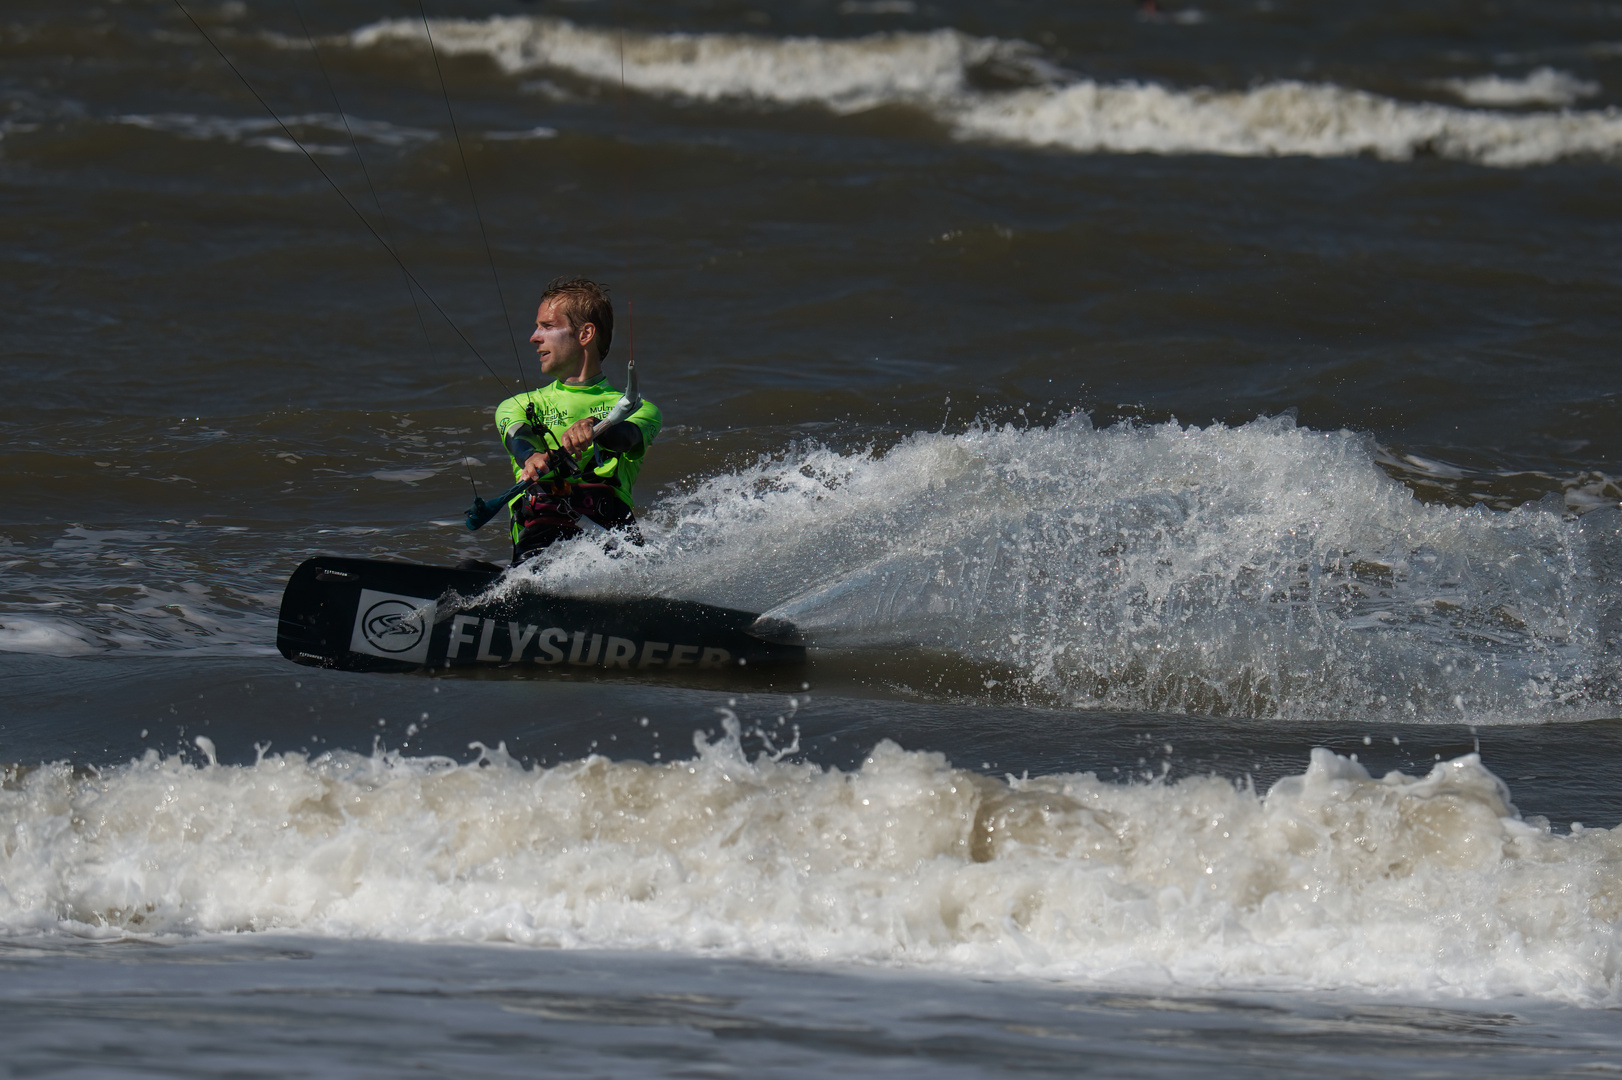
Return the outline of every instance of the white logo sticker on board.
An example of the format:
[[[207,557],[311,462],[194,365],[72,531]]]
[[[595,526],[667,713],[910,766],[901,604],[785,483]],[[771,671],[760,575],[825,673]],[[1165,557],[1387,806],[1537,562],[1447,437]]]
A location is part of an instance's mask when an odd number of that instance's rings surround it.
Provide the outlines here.
[[[433,625],[435,604],[433,600],[363,589],[360,595],[350,646],[353,652],[399,660],[410,663],[425,664]]]

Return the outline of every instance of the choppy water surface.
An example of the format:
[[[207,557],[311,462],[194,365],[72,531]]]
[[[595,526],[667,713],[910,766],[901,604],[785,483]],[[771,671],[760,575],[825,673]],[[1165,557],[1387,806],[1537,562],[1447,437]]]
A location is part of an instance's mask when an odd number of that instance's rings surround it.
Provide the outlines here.
[[[13,1069],[71,1072],[521,1073],[542,1053],[591,1073],[906,1071],[1299,1072],[1557,1073],[1622,1067],[1612,1022],[1622,1002],[1620,627],[1622,7],[1604,4],[1047,3],[434,3],[427,9],[462,143],[458,146],[414,4],[187,4],[287,127],[270,118],[173,3],[13,2],[0,15],[0,353],[7,373],[0,480],[0,964]],[[539,287],[560,272],[607,278],[621,303],[610,374],[630,351],[668,422],[638,488],[649,545],[626,557],[562,548],[504,587],[695,598],[758,610],[814,646],[804,685],[687,688],[546,679],[381,678],[295,669],[274,654],[275,609],[286,574],[315,552],[441,561],[500,555],[500,538],[460,528],[469,491],[506,485],[489,409],[535,371],[514,359]],[[299,151],[302,142],[457,325],[434,312]],[[262,1042],[265,1019],[320,1032],[311,1049]],[[168,1034],[159,1058],[125,1052],[155,1027]]]

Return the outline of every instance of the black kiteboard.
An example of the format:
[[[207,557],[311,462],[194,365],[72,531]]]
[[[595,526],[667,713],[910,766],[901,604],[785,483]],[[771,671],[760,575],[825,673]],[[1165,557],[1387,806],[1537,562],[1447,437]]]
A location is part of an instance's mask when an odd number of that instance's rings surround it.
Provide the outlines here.
[[[465,570],[385,560],[320,557],[305,561],[288,580],[280,610],[277,644],[282,655],[300,664],[353,671],[392,672],[471,666],[537,671],[551,669],[660,676],[804,664],[804,647],[765,641],[747,632],[756,614],[693,602],[663,599],[593,599],[556,596],[528,590],[513,590],[498,598],[482,598],[500,571]]]

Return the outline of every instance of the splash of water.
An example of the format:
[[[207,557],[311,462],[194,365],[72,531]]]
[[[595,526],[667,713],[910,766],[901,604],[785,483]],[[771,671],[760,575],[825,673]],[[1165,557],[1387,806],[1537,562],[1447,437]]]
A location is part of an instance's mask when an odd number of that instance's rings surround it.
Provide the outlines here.
[[[881,743],[854,773],[743,755],[734,725],[688,760],[651,765],[595,759],[528,771],[495,749],[471,764],[383,755],[267,756],[251,766],[190,765],[155,755],[95,775],[76,775],[64,764],[11,776],[0,793],[0,932],[93,935],[294,930],[298,933],[417,940],[510,941],[535,945],[700,950],[739,956],[897,963],[934,969],[1180,987],[1342,988],[1488,997],[1524,993],[1597,1006],[1622,1002],[1616,934],[1622,829],[1553,834],[1543,822],[1521,820],[1503,785],[1472,755],[1439,764],[1426,776],[1372,778],[1356,763],[1324,751],[1265,795],[1214,777],[1121,786],[1088,774],[1002,781],[951,767],[941,756]]]
[[[610,555],[587,543],[561,548],[506,585],[585,594],[665,594],[766,611],[767,626],[793,625],[813,646],[870,650],[919,646],[1013,674],[995,694],[1049,703],[1247,715],[1487,722],[1595,716],[1616,709],[1615,601],[1602,581],[1617,561],[1617,512],[1603,509],[1569,522],[1562,504],[1499,512],[1422,504],[1378,467],[1371,441],[1354,433],[1303,430],[1283,416],[1237,427],[1123,426],[1098,431],[1079,413],[1045,429],[979,428],[960,435],[918,433],[887,452],[844,453],[804,444],[661,501],[648,521],[649,547]]]

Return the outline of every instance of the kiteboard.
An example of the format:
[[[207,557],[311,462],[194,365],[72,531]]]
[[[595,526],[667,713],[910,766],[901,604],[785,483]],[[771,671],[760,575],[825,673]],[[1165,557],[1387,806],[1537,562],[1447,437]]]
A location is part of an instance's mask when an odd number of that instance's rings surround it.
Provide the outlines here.
[[[286,584],[280,610],[276,645],[283,656],[295,663],[347,671],[398,672],[476,668],[655,676],[797,666],[806,663],[804,646],[759,638],[748,632],[757,614],[688,601],[658,598],[602,599],[558,596],[520,587],[492,590],[502,571],[453,568],[376,559],[318,557],[302,562]]]

